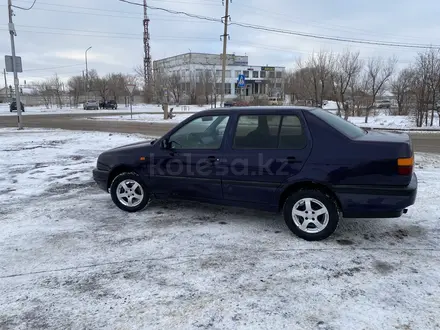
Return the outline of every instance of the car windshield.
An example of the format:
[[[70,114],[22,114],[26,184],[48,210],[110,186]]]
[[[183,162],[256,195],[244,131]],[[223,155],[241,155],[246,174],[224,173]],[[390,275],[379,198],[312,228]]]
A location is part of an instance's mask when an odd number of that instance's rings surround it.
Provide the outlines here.
[[[334,128],[343,134],[353,139],[361,136],[366,134],[367,132],[363,129],[326,110],[318,109],[312,110],[312,114],[321,119]]]

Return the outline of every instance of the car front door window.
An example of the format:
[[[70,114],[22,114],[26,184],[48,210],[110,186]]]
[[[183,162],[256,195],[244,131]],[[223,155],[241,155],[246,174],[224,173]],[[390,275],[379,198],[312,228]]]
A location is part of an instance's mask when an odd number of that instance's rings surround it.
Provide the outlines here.
[[[169,137],[169,142],[172,149],[219,149],[221,146],[224,134],[224,128],[227,124],[230,116],[202,116],[204,117],[199,117],[191,121],[182,127]]]

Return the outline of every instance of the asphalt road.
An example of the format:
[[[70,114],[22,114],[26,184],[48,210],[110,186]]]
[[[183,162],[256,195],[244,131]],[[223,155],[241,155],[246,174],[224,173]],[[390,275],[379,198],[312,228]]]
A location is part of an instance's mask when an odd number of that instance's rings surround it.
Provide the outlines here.
[[[140,133],[151,136],[161,136],[177,124],[175,123],[152,123],[138,122],[116,121],[109,121],[93,120],[87,119],[88,115],[80,114],[54,114],[36,115],[24,115],[23,120],[25,127],[38,128],[55,128],[71,130],[97,131],[126,133]],[[414,147],[417,152],[426,152],[440,154],[440,133],[429,133],[425,134],[421,133],[410,133]],[[17,127],[17,116],[0,116],[0,127]],[[127,114],[126,112],[116,112],[111,114],[105,113],[104,116]],[[93,113],[93,117],[101,115]]]

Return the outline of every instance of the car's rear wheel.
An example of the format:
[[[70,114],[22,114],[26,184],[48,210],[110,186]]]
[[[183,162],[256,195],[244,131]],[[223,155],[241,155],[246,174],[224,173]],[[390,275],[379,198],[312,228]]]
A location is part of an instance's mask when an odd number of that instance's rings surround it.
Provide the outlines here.
[[[325,239],[334,233],[338,225],[340,218],[340,214],[338,206],[335,200],[319,190],[299,190],[288,197],[285,203],[283,212],[286,224],[293,233],[299,237],[309,241],[317,241]]]
[[[116,206],[125,211],[130,212],[134,212],[142,210],[147,205],[150,200],[150,194],[147,187],[138,174],[133,172],[128,173],[122,173],[115,177],[110,186],[110,191],[112,199]]]

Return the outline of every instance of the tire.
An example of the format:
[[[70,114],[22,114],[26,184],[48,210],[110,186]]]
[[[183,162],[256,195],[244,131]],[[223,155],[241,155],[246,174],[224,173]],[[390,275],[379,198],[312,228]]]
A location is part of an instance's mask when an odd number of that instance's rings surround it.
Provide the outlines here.
[[[286,224],[295,235],[308,241],[319,241],[327,238],[334,233],[338,225],[340,218],[340,213],[336,201],[329,196],[318,190],[299,190],[288,197],[284,205],[283,211]],[[305,221],[308,221],[305,228],[301,228]],[[315,221],[310,219],[307,215],[311,215]],[[296,210],[297,215],[295,217],[293,211]],[[312,213],[314,212],[324,212],[320,214]]]
[[[136,212],[144,209],[150,200],[150,194],[147,187],[141,178],[137,173],[131,172],[118,174],[112,182],[110,188],[110,193],[113,201],[116,206],[122,210],[129,212]],[[131,200],[130,197],[121,196],[121,192],[123,195],[127,194],[123,191],[126,189],[132,189],[135,184],[138,186],[133,190],[128,190],[127,193],[131,195]],[[131,206],[129,205],[130,200],[134,204]],[[125,189],[121,184],[125,182]],[[137,195],[142,197],[136,199]]]

